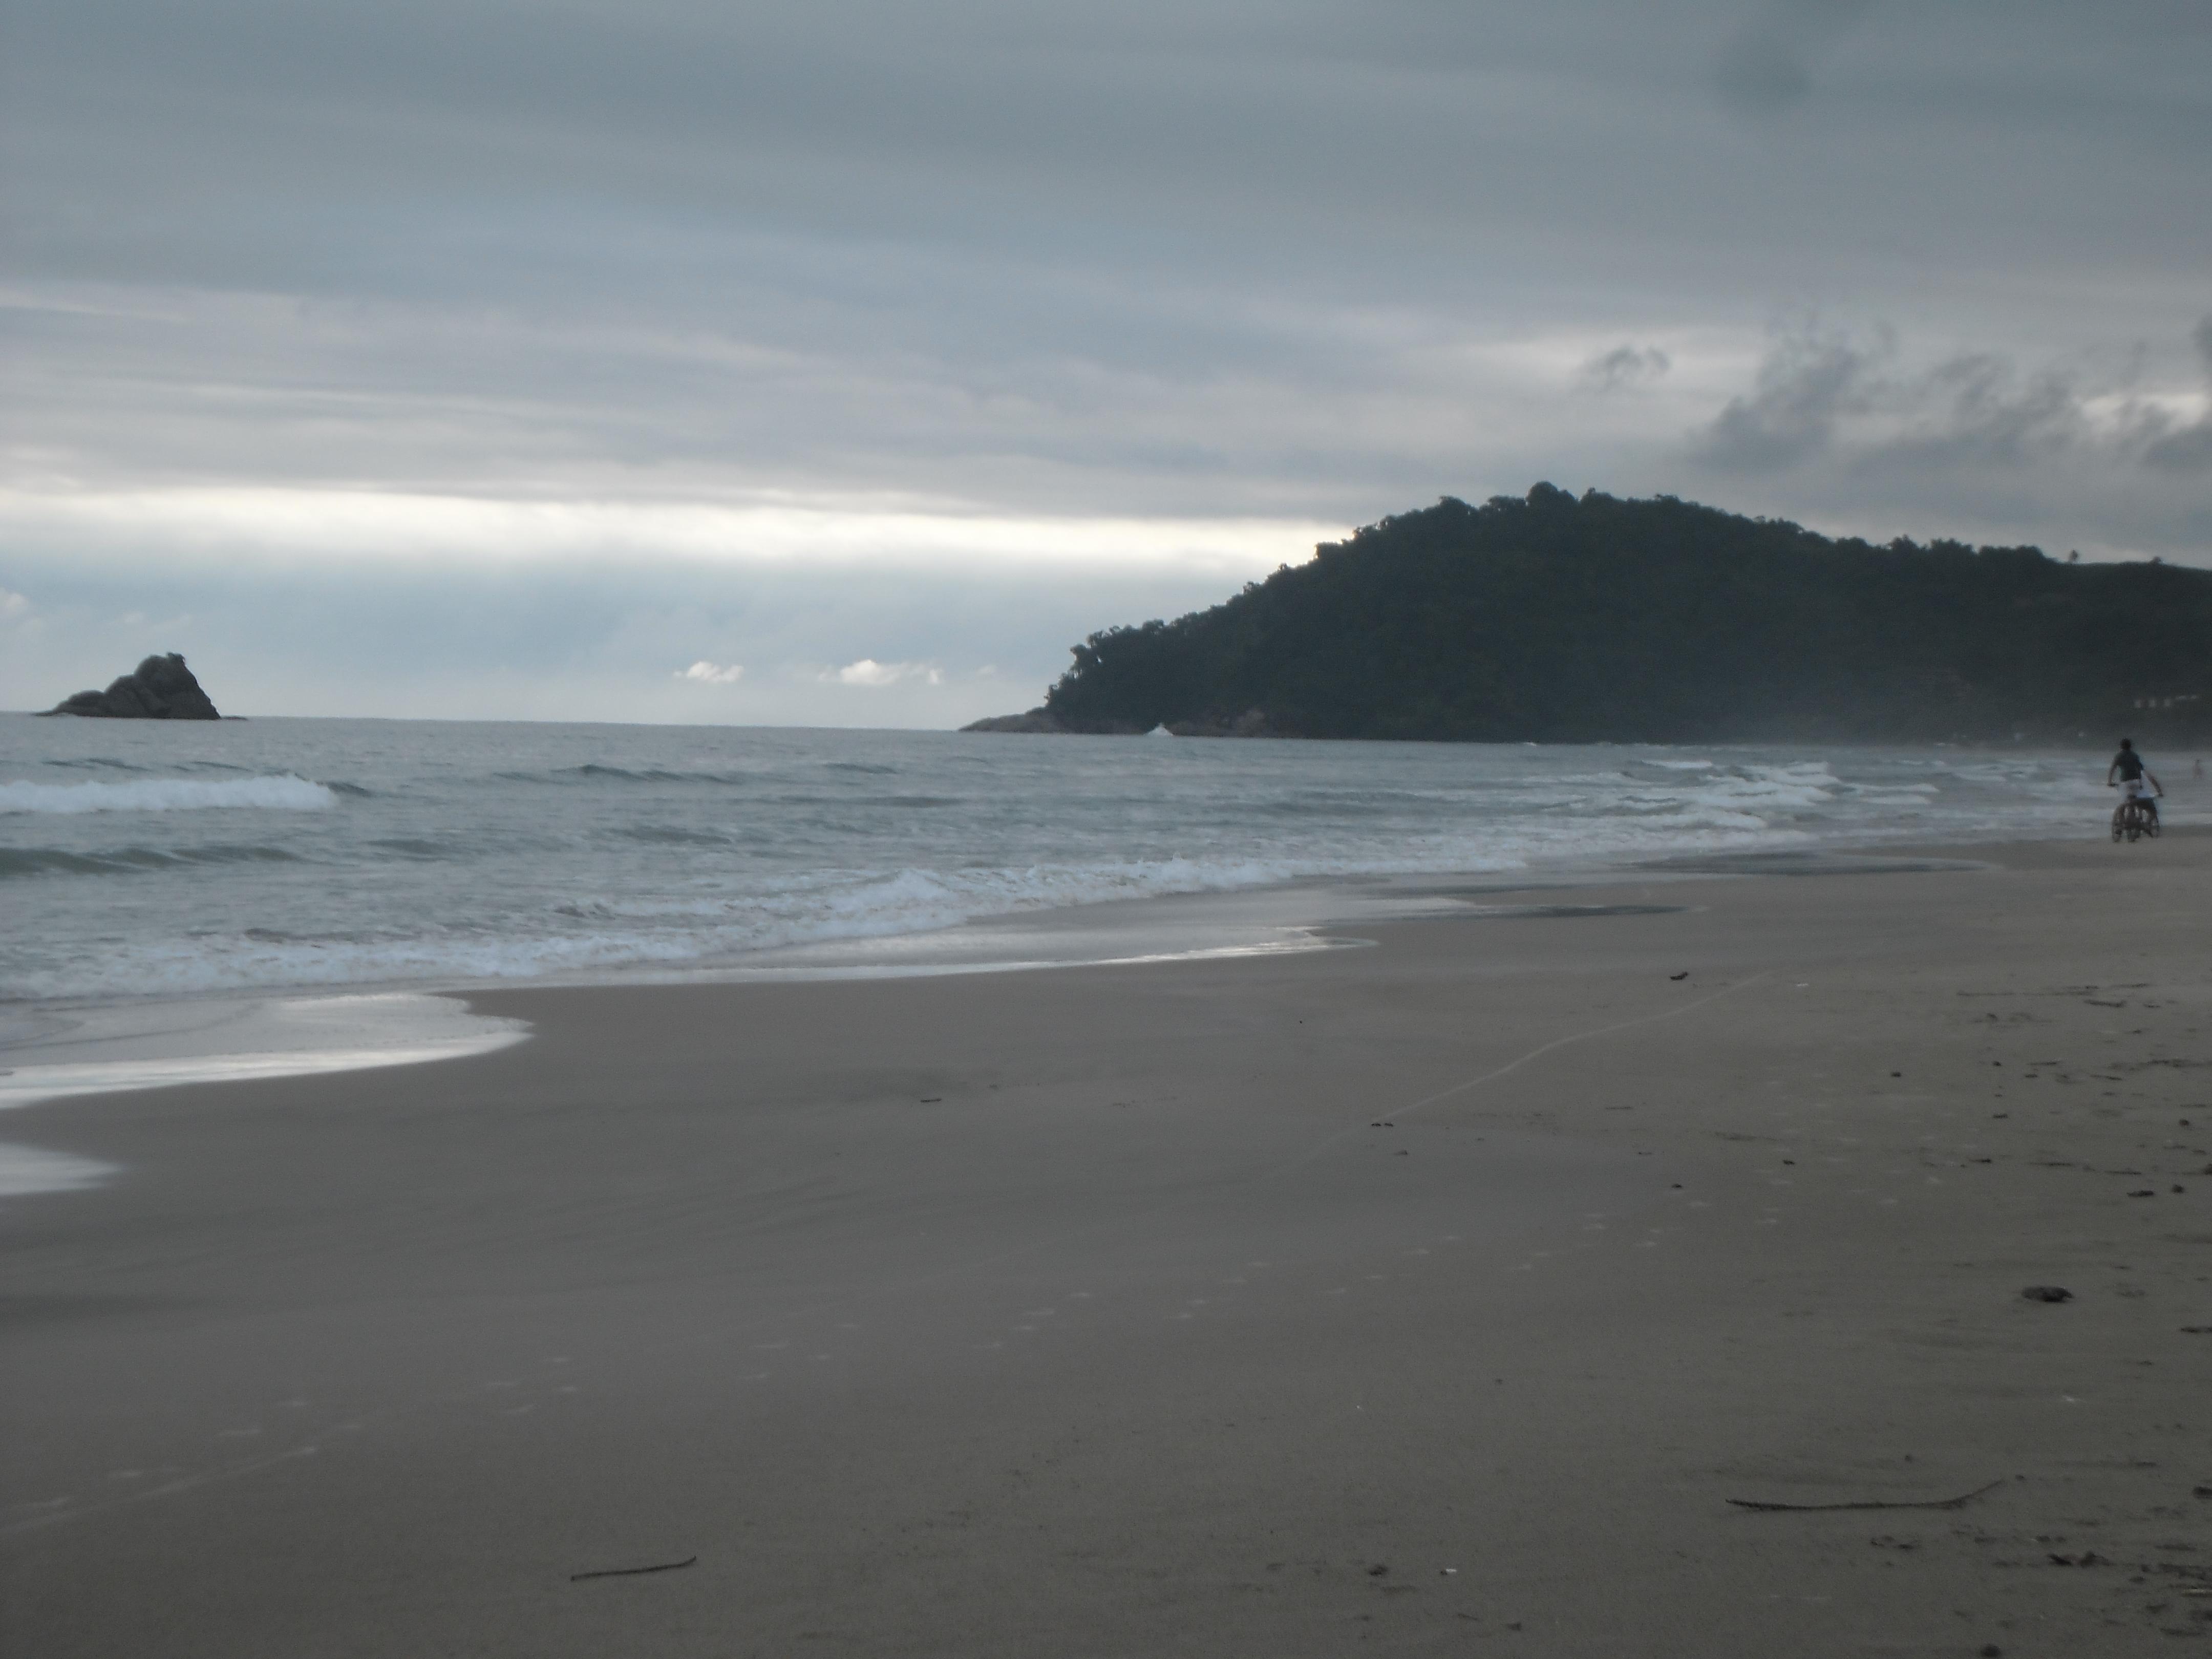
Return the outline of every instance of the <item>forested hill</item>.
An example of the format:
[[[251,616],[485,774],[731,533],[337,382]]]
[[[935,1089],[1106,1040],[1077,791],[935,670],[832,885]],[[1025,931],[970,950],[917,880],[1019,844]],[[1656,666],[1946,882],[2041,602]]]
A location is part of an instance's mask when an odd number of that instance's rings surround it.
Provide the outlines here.
[[[1453,499],[1369,526],[1206,611],[1092,634],[1034,715],[982,724],[1004,729],[1126,732],[1447,740],[2109,742],[2124,731],[2153,748],[2212,737],[2212,572],[2154,562],[2100,564],[2052,560],[2035,548],[1831,540],[1790,523],[1751,519],[1670,498],[1626,500],[1537,485],[1525,499],[1496,497],[1480,507]]]

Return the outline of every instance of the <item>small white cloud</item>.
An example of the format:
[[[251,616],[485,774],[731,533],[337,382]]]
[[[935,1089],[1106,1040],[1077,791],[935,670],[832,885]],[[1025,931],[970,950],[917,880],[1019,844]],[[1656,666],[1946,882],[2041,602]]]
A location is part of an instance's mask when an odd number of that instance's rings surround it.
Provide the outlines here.
[[[29,599],[21,593],[0,587],[0,617],[16,617],[27,614],[32,606]]]
[[[836,670],[833,678],[842,684],[872,687],[886,687],[906,680],[921,679],[933,686],[943,684],[942,672],[933,665],[917,662],[880,663],[866,657]]]
[[[726,685],[737,683],[745,672],[742,665],[734,664],[724,665],[702,659],[695,662],[687,668],[676,672],[674,678],[707,684]]]

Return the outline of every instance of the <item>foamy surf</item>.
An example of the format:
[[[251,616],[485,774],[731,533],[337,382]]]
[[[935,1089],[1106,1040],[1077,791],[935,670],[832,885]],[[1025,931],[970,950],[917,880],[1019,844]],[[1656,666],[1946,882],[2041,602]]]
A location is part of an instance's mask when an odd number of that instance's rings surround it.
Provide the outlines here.
[[[1907,750],[1174,741],[901,733],[274,720],[182,726],[0,718],[0,880],[12,924],[0,937],[0,999],[218,996],[258,989],[579,979],[726,969],[769,953],[894,939],[1111,903],[1425,874],[1531,872],[1886,840],[2031,836],[2099,821],[2107,810],[2096,768],[2075,757]]]
[[[40,1194],[81,1190],[94,1187],[118,1172],[114,1165],[32,1146],[0,1142],[0,1200]]]
[[[325,786],[293,775],[217,780],[158,778],[52,784],[22,781],[0,783],[0,813],[70,816],[98,813],[233,810],[325,811],[337,805],[337,794]]]
[[[228,1083],[428,1063],[489,1053],[525,1041],[529,1033],[523,1023],[475,1014],[452,999],[404,992],[276,1000],[120,1003],[78,1007],[15,1008],[0,1020],[0,1111],[89,1095],[208,1083]],[[94,1188],[117,1172],[113,1166],[34,1146],[0,1143],[0,1199]]]
[[[487,1053],[524,1041],[529,1033],[523,1023],[475,1014],[453,999],[408,993],[386,993],[270,1000],[113,1004],[16,1015],[0,1049],[0,1111],[77,1096],[210,1082],[229,1082],[425,1063]]]

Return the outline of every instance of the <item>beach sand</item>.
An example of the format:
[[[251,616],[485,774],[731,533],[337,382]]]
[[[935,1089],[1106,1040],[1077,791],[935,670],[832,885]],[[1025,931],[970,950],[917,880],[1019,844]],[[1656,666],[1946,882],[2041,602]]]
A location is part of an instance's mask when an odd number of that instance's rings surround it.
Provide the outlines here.
[[[1468,915],[1351,929],[1373,947],[1232,961],[867,982],[506,991],[471,1000],[537,1028],[520,1048],[433,1066],[68,1100],[11,1115],[9,1137],[122,1167],[106,1186],[0,1206],[5,1263],[4,1645],[21,1656],[1280,1655],[1476,1651],[1548,1656],[2135,1655],[2212,1643],[2212,840],[2172,832],[2158,842],[1941,848],[1988,868],[1658,883],[1514,896],[1471,880]],[[1729,1502],[1915,1504],[1977,1494],[1954,1507],[1753,1511]],[[1477,915],[1474,906],[1645,906],[1613,914]]]

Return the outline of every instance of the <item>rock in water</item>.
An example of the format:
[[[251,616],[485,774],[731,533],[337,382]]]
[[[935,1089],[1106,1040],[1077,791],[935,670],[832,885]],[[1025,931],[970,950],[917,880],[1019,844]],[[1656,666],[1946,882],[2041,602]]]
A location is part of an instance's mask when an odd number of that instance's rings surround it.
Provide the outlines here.
[[[222,718],[179,653],[145,658],[132,674],[115,679],[105,691],[88,690],[73,695],[47,714],[103,718],[216,720]]]
[[[966,733],[981,732],[1054,734],[1062,732],[1066,728],[1043,708],[1038,707],[1023,714],[981,719],[959,729]]]

